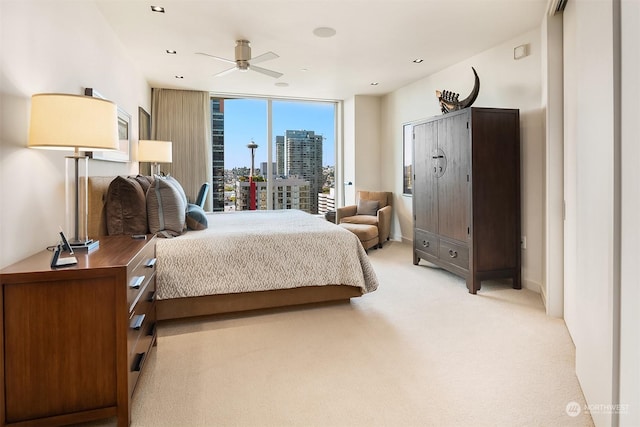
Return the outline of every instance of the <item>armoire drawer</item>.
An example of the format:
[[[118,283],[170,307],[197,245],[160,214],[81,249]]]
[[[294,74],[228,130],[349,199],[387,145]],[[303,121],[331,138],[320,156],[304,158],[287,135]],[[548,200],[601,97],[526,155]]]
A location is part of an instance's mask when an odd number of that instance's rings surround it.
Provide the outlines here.
[[[426,253],[434,256],[438,256],[438,237],[431,233],[416,229],[414,236],[414,245],[415,249]]]
[[[439,243],[439,258],[443,261],[448,262],[457,266],[465,269],[469,269],[469,252],[467,246],[458,244],[441,239]]]

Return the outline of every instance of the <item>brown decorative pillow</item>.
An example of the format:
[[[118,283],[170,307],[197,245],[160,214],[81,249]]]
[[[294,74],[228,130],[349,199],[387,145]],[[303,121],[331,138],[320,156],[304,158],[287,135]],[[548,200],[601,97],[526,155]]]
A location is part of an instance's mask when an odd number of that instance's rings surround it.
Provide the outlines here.
[[[371,215],[376,216],[379,208],[379,201],[375,200],[359,200],[358,202],[356,215]]]
[[[134,234],[144,234],[148,233],[146,202],[145,194],[142,189],[138,181],[134,178],[129,178],[118,176],[110,184],[107,192],[106,201],[106,211],[107,231],[109,235]]]
[[[138,175],[134,178],[139,182],[145,195],[148,190],[148,189],[153,181],[153,177],[149,176]]]
[[[147,193],[147,212],[149,227],[151,233],[157,233],[161,236],[177,236],[183,233],[186,228],[186,216],[187,204],[181,193],[172,180],[168,180],[166,177],[156,176]]]

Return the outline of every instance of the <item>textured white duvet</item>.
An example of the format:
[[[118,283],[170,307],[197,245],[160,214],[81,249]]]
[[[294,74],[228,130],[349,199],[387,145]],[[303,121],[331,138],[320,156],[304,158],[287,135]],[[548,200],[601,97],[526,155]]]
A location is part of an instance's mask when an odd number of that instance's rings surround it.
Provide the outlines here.
[[[200,231],[190,231],[176,238],[157,240],[157,299],[163,299],[196,296],[335,284],[349,285],[361,288],[364,293],[374,291],[379,284],[368,258],[357,237],[352,233],[322,219],[297,210],[278,210],[274,211],[250,211],[207,214],[208,229]]]

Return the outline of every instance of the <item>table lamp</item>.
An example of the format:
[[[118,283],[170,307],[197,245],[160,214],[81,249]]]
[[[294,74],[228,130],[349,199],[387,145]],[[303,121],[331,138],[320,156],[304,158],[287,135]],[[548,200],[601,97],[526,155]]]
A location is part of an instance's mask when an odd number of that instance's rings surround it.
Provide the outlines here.
[[[90,246],[95,247],[95,243],[88,236],[88,155],[81,152],[119,149],[119,141],[117,123],[117,106],[111,101],[92,97],[67,94],[37,94],[32,96],[28,146],[34,148],[65,150],[73,150],[73,155],[65,157],[65,200],[66,230],[73,230],[73,235],[69,242],[74,250],[88,250]]]
[[[138,141],[138,161],[143,162],[152,162],[151,172],[152,176],[160,174],[159,163],[172,163],[172,141],[143,140]]]

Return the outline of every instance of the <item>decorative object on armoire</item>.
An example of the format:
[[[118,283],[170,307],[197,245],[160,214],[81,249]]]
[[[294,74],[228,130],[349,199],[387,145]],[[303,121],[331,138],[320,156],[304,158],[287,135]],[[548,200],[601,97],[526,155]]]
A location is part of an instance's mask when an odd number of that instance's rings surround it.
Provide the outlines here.
[[[436,95],[440,104],[441,110],[443,114],[463,109],[471,106],[475,101],[479,93],[480,85],[480,81],[476,70],[472,67],[473,72],[475,77],[473,90],[468,97],[461,101],[459,101],[459,95],[460,94],[445,90],[442,91],[436,90]]]
[[[519,109],[471,108],[436,117],[414,124],[414,171],[413,194],[414,228],[413,244],[414,248],[413,262],[416,266],[422,259],[465,278],[469,292],[475,294],[480,288],[481,280],[512,278],[513,289],[521,289],[521,263],[520,234],[521,226]]]
[[[116,105],[112,101],[84,96],[67,94],[37,94],[32,96],[28,146],[34,148],[43,148],[74,151],[73,155],[66,157],[65,174],[66,225],[65,230],[73,232],[70,243],[74,250],[87,250],[96,243],[88,236],[87,206],[88,202],[87,188],[88,170],[88,151],[98,152],[118,149],[119,143],[117,125],[118,118]]]

